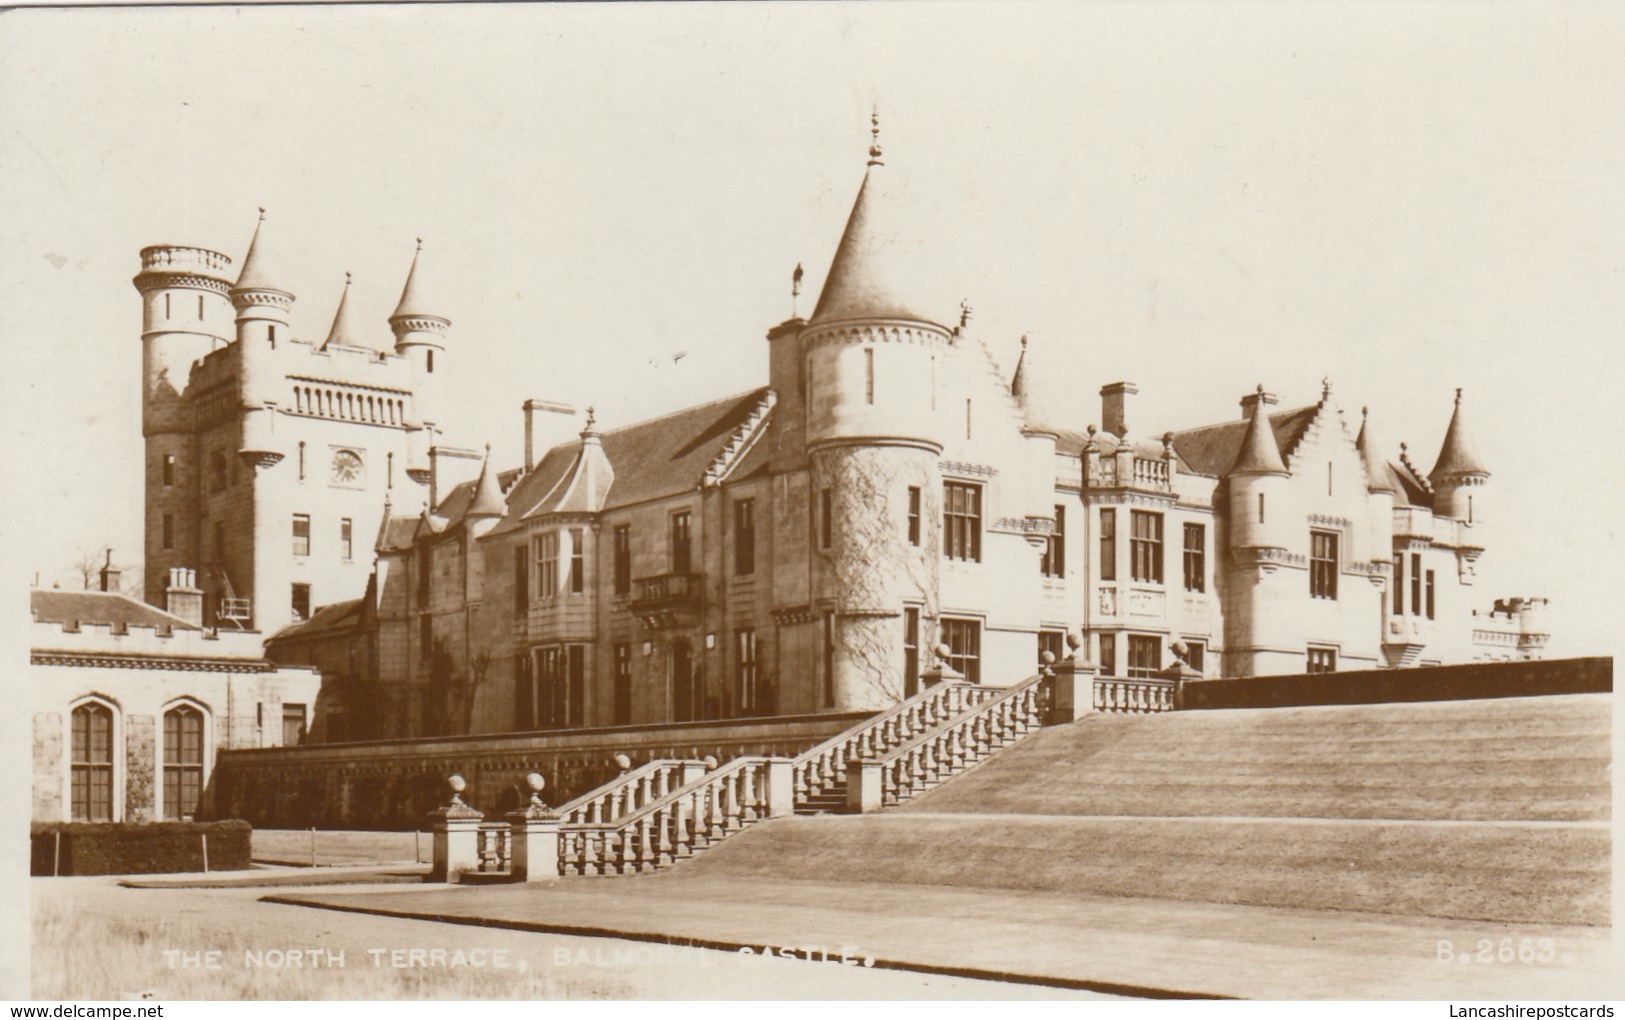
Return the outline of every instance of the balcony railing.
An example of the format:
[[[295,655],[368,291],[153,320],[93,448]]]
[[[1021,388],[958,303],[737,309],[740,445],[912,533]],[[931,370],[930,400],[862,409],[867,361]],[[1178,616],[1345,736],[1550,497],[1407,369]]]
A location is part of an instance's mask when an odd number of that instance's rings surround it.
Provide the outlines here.
[[[671,626],[678,622],[677,616],[695,613],[700,609],[703,592],[703,576],[691,573],[670,573],[634,579],[628,608],[648,626],[654,627]]]

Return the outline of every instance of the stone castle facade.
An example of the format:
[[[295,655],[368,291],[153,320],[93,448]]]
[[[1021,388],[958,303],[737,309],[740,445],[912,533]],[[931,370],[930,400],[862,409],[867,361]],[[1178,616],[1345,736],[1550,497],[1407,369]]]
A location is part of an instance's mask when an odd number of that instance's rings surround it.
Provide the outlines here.
[[[450,322],[434,312],[415,260],[386,347],[340,312],[324,344],[295,339],[261,225],[235,284],[225,256],[190,248],[147,248],[137,281],[147,309],[148,578],[196,565],[212,619],[266,631],[271,659],[320,666],[327,681],[316,740],[606,726],[882,708],[913,692],[943,645],[951,666],[983,684],[1013,684],[1075,630],[1106,676],[1152,676],[1178,660],[1208,678],[1537,657],[1544,642],[1539,599],[1502,601],[1480,614],[1473,580],[1494,488],[1472,445],[1459,391],[1444,444],[1430,472],[1386,454],[1365,414],[1353,421],[1325,385],[1314,403],[1285,409],[1263,388],[1242,398],[1237,420],[1166,433],[1138,428],[1129,382],[1104,387],[1098,425],[1078,429],[1087,412],[1044,408],[1033,392],[1039,351],[1028,344],[1008,377],[962,313],[953,323],[916,304],[906,285],[907,232],[892,220],[888,174],[876,145],[814,312],[768,329],[766,386],[637,424],[610,429],[560,403],[526,402],[524,463],[508,471],[442,442],[440,398]]]

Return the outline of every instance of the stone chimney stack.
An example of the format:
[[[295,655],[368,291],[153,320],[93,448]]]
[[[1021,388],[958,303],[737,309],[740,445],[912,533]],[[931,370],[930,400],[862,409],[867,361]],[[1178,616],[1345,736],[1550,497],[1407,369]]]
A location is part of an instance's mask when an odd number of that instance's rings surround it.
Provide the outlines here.
[[[106,550],[106,561],[100,572],[100,591],[105,592],[118,593],[121,571],[112,565],[111,558],[111,547]]]
[[[571,438],[570,432],[577,408],[557,402],[531,399],[523,403],[524,421],[524,467],[527,472],[533,469],[541,458],[554,446]]]
[[[1277,394],[1260,389],[1247,394],[1240,399],[1240,406],[1242,410],[1242,420],[1250,419],[1254,403],[1262,401],[1267,414],[1269,408],[1278,404],[1279,399]]]
[[[483,461],[479,452],[470,449],[442,446],[435,446],[430,451],[429,507],[431,511],[438,512],[440,504],[459,483],[475,480]]]
[[[1100,390],[1102,401],[1102,429],[1116,436],[1122,436],[1130,423],[1128,417],[1132,397],[1138,393],[1138,387],[1131,382],[1119,381],[1107,385]]]
[[[172,615],[179,617],[196,626],[202,627],[203,592],[196,585],[195,571],[190,568],[170,568],[168,586],[166,590],[166,610]]]

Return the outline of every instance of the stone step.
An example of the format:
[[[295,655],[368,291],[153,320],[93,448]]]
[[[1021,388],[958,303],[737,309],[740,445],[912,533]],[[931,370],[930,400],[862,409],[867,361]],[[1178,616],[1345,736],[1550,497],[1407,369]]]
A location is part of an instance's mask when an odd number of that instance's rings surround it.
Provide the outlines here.
[[[1605,825],[1212,818],[1089,818],[1062,816],[933,815],[920,812],[883,812],[879,814],[778,819],[731,840],[695,866],[696,873],[745,883],[756,877],[817,880],[838,874],[842,881],[1060,891],[1308,909],[1356,911],[1519,923],[1605,925],[1609,922],[1610,833]]]

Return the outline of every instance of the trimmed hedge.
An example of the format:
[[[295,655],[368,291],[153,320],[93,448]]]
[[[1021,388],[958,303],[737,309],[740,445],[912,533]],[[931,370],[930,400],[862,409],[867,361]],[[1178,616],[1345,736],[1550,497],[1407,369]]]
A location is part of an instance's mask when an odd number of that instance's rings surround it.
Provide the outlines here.
[[[31,875],[56,875],[148,874],[204,871],[204,843],[207,836],[207,871],[247,870],[250,866],[251,825],[246,821],[230,820],[217,822],[101,823],[36,823],[31,826]]]

